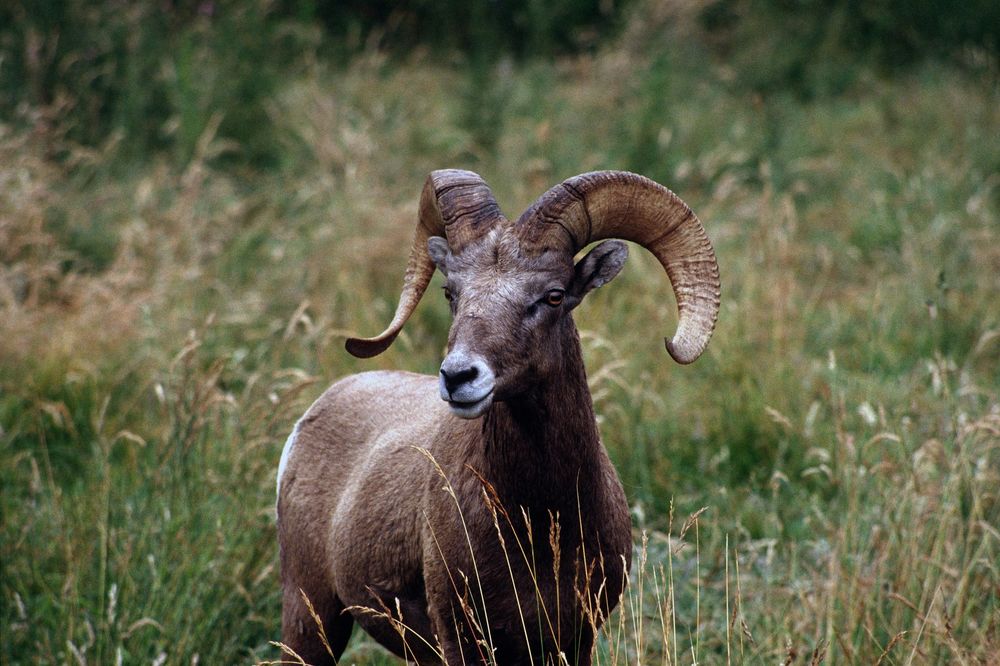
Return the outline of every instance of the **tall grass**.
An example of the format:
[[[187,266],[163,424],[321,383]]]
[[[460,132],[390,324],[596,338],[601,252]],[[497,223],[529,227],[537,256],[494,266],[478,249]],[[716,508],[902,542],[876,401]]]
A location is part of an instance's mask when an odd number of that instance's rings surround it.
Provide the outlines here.
[[[165,154],[123,171],[114,142],[85,149],[50,123],[0,126],[0,657],[2,663],[250,663],[278,658],[279,602],[273,512],[273,474],[289,426],[326,384],[349,371],[393,367],[434,373],[448,326],[447,308],[430,294],[390,352],[370,361],[351,360],[341,348],[343,333],[381,330],[394,306],[422,179],[433,167],[464,166],[481,171],[510,215],[565,176],[596,168],[635,168],[659,179],[684,197],[706,223],[724,274],[723,310],[708,354],[691,368],[671,367],[661,345],[674,323],[668,286],[654,259],[637,250],[616,283],[595,293],[578,315],[601,431],[632,501],[638,550],[628,594],[600,639],[599,663],[978,663],[1000,654],[1000,310],[1000,131],[997,90],[982,79],[932,63],[890,80],[861,67],[843,95],[816,102],[781,93],[743,93],[695,40],[677,38],[686,20],[655,7],[626,26],[620,44],[595,54],[495,71],[507,91],[492,139],[467,121],[469,74],[418,58],[390,65],[380,52],[366,52],[341,69],[315,62],[277,86],[265,105],[281,167],[264,172],[229,168],[220,115],[196,124],[189,152]],[[349,663],[393,663],[361,635],[349,647]],[[43,120],[52,109],[42,104],[27,111]],[[645,47],[652,42],[673,45],[660,55]]]

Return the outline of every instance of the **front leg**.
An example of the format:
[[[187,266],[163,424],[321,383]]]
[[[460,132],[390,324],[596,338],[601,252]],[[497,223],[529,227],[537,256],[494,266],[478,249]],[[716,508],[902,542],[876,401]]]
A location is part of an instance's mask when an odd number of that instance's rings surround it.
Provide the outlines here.
[[[432,625],[427,612],[426,601],[421,594],[388,591],[369,586],[369,599],[363,604],[356,604],[353,610],[358,624],[376,641],[398,656],[419,664],[441,664],[433,633]]]
[[[482,631],[482,624],[468,597],[460,598],[452,592],[435,597],[429,604],[429,613],[434,631],[447,666],[480,666],[491,663],[487,641],[481,639]]]

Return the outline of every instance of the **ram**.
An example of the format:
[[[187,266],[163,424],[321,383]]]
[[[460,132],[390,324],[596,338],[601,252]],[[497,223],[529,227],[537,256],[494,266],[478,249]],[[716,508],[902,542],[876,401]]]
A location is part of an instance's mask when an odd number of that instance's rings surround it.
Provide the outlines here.
[[[604,240],[575,264],[575,254],[599,239],[621,239],[636,242],[657,256],[672,285],[679,311],[678,328],[665,347],[676,361],[688,364],[704,352],[719,310],[719,273],[714,251],[699,220],[675,194],[645,177],[626,172],[594,172],[573,177],[550,189],[513,223],[503,216],[485,181],[471,171],[439,170],[429,175],[419,203],[419,218],[398,307],[390,326],[376,338],[347,340],[347,351],[360,358],[378,355],[391,344],[415,308],[437,267],[443,275],[452,318],[446,354],[437,377],[401,372],[369,372],[346,377],[329,388],[298,421],[284,449],[278,473],[278,522],[283,598],[282,641],[311,664],[333,663],[343,652],[355,622],[393,653],[420,664],[469,664],[590,663],[596,631],[620,599],[631,556],[631,523],[623,488],[599,438],[578,335],[571,312],[591,290],[615,278],[628,256],[621,240]],[[330,650],[324,644],[305,597],[324,626]]]

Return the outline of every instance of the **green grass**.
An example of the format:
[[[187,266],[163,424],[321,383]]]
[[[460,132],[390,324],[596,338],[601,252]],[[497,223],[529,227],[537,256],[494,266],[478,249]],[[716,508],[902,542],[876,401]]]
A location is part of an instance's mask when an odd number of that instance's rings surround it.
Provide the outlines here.
[[[808,663],[976,663],[1000,653],[1000,179],[1000,103],[994,83],[932,63],[890,80],[862,70],[841,97],[810,100],[743,93],[694,44],[647,56],[641,46],[671,29],[634,20],[618,45],[592,56],[501,68],[488,77],[508,95],[488,128],[474,122],[468,88],[475,76],[419,59],[393,65],[371,52],[336,70],[317,63],[282,83],[267,104],[282,166],[263,172],[226,166],[231,143],[215,138],[213,123],[193,142],[190,161],[162,155],[123,170],[114,146],[86,151],[45,130],[0,129],[0,663],[247,663],[278,658],[280,611],[272,487],[280,448],[294,420],[333,378],[364,369],[395,367],[434,373],[448,326],[447,308],[433,288],[391,351],[367,362],[350,358],[341,346],[344,333],[380,331],[394,308],[423,178],[434,167],[461,166],[482,172],[510,216],[563,177],[599,167],[639,169],[672,187],[699,213],[716,245],[723,277],[723,307],[707,356],[689,368],[672,365],[661,344],[675,322],[669,288],[654,259],[636,248],[622,276],[577,311],[601,429],[634,507],[637,543],[649,539],[620,615],[609,623],[598,648],[599,663]],[[361,635],[348,654],[351,664],[395,663]],[[687,516],[708,508],[680,537]]]

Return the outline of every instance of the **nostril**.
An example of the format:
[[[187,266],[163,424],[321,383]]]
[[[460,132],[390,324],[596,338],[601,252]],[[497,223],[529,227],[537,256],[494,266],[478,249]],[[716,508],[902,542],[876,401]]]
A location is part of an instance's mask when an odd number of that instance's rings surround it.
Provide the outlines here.
[[[449,392],[451,392],[461,385],[475,380],[479,374],[479,370],[475,365],[455,371],[449,372],[442,368],[440,373]]]

